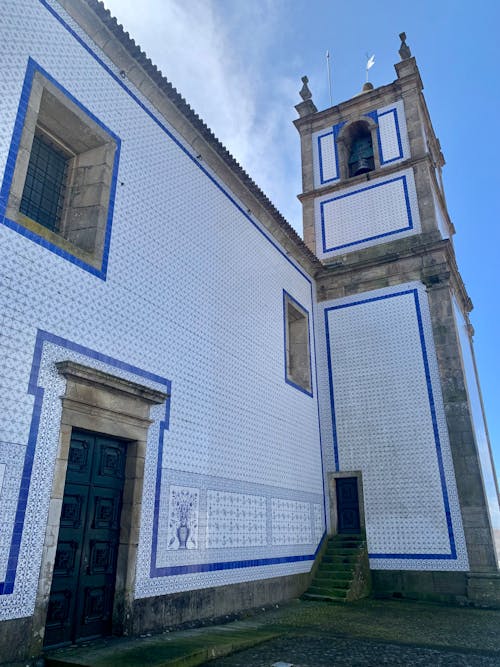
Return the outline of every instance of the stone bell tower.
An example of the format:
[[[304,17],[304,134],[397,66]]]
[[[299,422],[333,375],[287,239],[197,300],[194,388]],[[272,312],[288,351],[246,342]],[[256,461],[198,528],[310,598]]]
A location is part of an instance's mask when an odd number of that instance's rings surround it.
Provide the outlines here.
[[[498,494],[475,369],[469,311],[473,308],[457,267],[452,240],[455,230],[448,213],[441,176],[444,159],[429,116],[419,71],[402,32],[395,82],[375,89],[367,82],[354,98],[318,112],[304,76],[296,124],[301,138],[304,240],[325,266],[317,277],[317,312],[318,380],[326,480],[330,497],[330,533],[338,531],[338,477],[357,478],[361,524],[365,530],[374,586],[380,592],[394,595],[455,597],[466,596],[475,601],[500,600],[500,581],[492,529],[499,528]]]

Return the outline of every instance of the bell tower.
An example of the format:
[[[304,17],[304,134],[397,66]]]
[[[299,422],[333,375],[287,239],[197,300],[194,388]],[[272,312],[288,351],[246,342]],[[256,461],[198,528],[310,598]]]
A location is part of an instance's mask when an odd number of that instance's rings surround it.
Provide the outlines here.
[[[500,578],[493,529],[500,529],[498,493],[475,368],[469,312],[473,308],[458,270],[452,240],[455,230],[448,213],[441,176],[444,159],[429,116],[418,66],[401,32],[400,61],[395,65],[397,80],[376,89],[368,82],[354,98],[318,112],[305,76],[295,125],[300,135],[302,159],[302,193],[304,241],[324,265],[317,277],[317,315],[318,379],[325,472],[330,500],[330,534],[338,530],[335,490],[338,477],[357,476],[374,586],[382,594],[450,597],[467,596],[475,602],[500,600]]]

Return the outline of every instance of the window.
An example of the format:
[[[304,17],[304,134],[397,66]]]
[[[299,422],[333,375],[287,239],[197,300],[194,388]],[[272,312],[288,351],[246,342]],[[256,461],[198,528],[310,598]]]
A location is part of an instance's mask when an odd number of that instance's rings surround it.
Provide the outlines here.
[[[13,220],[16,230],[98,275],[105,274],[120,144],[119,139],[94,116],[35,63],[30,60],[23,92],[28,102],[21,102],[18,118],[22,123],[20,138],[14,149],[15,166],[12,173],[6,211],[7,224]]]
[[[65,195],[69,158],[42,134],[35,133],[33,140],[23,193],[19,210],[23,214],[51,230],[59,232]]]
[[[290,384],[310,395],[312,394],[309,331],[308,312],[288,294],[284,291],[285,348],[285,356],[286,370],[285,379]]]

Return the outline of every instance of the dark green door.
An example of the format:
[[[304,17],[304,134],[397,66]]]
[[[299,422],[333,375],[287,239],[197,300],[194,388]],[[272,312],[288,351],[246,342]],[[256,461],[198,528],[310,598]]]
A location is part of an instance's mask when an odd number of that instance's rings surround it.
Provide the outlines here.
[[[357,479],[356,477],[336,478],[337,511],[338,523],[338,533],[350,533],[357,534],[360,530],[360,518]]]
[[[51,646],[74,642],[92,637],[111,634],[112,613],[120,523],[120,516],[124,479],[126,446],[124,442],[95,434],[73,431],[70,448],[51,592],[49,602],[44,645]]]

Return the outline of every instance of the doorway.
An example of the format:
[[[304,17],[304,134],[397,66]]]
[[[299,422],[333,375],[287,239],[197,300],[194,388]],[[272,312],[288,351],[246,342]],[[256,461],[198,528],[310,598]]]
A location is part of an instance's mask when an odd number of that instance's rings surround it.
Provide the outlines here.
[[[45,631],[45,646],[56,646],[111,634],[122,499],[125,476],[126,441],[78,430],[73,430],[71,437],[58,540]]]
[[[361,528],[359,502],[358,487],[358,477],[339,477],[335,479],[336,485],[337,515],[338,524],[337,527],[338,533],[351,534],[356,534],[360,533]]]

